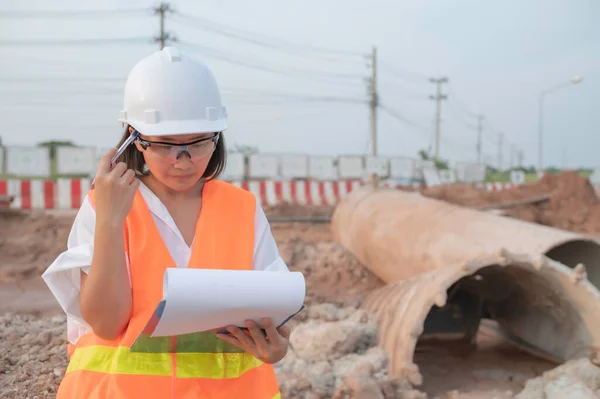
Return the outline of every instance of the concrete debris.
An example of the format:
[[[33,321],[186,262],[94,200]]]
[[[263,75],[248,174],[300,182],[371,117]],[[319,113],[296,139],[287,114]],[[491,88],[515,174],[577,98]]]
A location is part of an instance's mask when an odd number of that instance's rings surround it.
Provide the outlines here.
[[[65,341],[66,316],[58,316],[47,318],[37,318],[33,316],[27,316],[6,314],[0,317],[0,397],[4,399],[20,399],[47,398],[54,397],[67,365],[66,339]]]
[[[545,373],[541,376],[537,378],[529,380],[526,384],[524,389],[519,394],[515,396],[515,399],[561,399],[565,398],[576,399],[593,399],[600,398],[600,369],[588,359],[584,358],[574,360],[567,362],[560,366]]]
[[[329,303],[308,306],[301,320],[295,327],[290,338],[290,350],[287,356],[275,366],[282,392],[282,398],[330,398],[341,399],[350,398],[379,399],[426,398],[426,395],[413,389],[409,380],[403,376],[393,379],[388,377],[388,359],[383,349],[377,346],[377,328],[374,316],[365,311],[349,307],[342,308]]]

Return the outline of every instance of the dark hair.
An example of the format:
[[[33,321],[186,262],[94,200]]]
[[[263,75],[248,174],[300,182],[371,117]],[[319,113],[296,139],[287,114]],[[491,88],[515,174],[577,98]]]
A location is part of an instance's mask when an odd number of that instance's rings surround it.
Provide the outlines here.
[[[216,179],[224,171],[226,163],[226,153],[225,140],[222,132],[221,132],[215,149],[213,153],[202,177],[206,180]],[[125,150],[117,160],[119,162],[125,162],[129,169],[133,169],[138,175],[146,175],[149,173],[144,170],[145,162],[143,154],[138,150],[136,146],[132,144]],[[129,126],[127,126],[117,146],[117,148],[121,146],[130,135]]]

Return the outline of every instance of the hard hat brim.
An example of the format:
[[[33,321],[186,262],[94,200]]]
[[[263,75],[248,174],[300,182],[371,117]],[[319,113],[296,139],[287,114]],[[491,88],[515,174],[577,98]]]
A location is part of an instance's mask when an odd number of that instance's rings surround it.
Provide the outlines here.
[[[198,120],[163,121],[158,123],[147,123],[133,120],[119,119],[119,122],[130,125],[140,133],[149,136],[166,136],[186,134],[211,133],[216,132],[221,132],[227,130],[227,121],[223,119],[213,121],[209,121],[204,119]]]

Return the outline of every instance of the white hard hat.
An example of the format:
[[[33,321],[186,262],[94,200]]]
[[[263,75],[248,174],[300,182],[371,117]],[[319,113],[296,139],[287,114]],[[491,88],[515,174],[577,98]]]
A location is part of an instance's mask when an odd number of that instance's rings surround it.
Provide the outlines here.
[[[132,126],[142,134],[149,135],[167,135],[220,132],[227,128],[227,116],[214,75],[203,63],[172,47],[165,47],[138,62],[131,71],[126,82],[124,96],[124,109],[120,114],[119,121]]]

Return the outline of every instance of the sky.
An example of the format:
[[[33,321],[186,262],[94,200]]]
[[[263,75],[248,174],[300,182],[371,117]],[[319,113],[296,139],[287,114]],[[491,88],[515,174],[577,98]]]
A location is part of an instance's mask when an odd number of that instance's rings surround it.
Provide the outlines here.
[[[290,2],[271,0],[206,0],[198,2],[180,0],[169,3],[175,11],[166,18],[166,31],[176,37],[179,49],[205,62],[216,76],[229,117],[229,128],[225,134],[227,145],[255,145],[262,153],[325,155],[349,155],[370,153],[370,127],[367,86],[372,48],[377,47],[377,87],[381,104],[377,118],[377,151],[379,155],[416,157],[420,149],[433,150],[436,103],[429,98],[437,88],[428,78],[448,77],[441,91],[449,97],[441,103],[440,157],[453,163],[476,161],[477,115],[484,114],[482,148],[485,162],[495,166],[509,167],[517,150],[523,151],[525,165],[538,163],[538,102],[541,92],[561,84],[565,86],[546,96],[544,104],[544,166],[600,168],[596,153],[600,146],[600,128],[596,118],[600,110],[600,23],[600,3],[596,0],[508,0],[497,2],[474,0],[338,0]],[[135,63],[159,48],[151,39],[159,33],[159,18],[150,11],[158,3],[141,0],[82,2],[71,0],[4,0],[0,5],[0,135],[5,145],[30,145],[49,140],[70,140],[82,146],[115,147],[122,131],[117,119],[122,106],[124,81]],[[37,18],[16,18],[14,11],[39,11]],[[66,40],[100,39],[92,44],[74,45]],[[120,12],[73,14],[84,10],[103,10]],[[567,84],[577,74],[584,78],[580,84]]]

